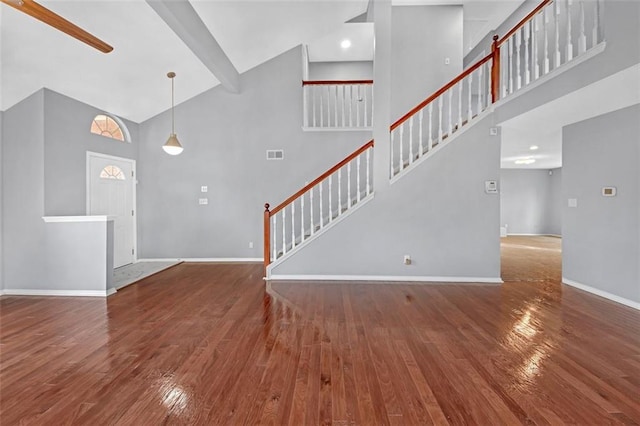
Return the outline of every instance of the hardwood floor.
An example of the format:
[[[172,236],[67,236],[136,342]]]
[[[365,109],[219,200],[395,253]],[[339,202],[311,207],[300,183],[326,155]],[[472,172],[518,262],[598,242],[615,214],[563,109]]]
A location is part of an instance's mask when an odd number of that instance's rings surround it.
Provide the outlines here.
[[[555,424],[599,425],[640,423],[640,312],[558,283],[553,242],[509,239],[504,247],[504,275],[511,279],[503,285],[435,285],[276,283],[266,289],[261,277],[261,265],[181,264],[128,287],[105,300],[72,298],[0,297],[0,425],[24,424],[45,425],[79,424],[104,425],[216,424],[377,425],[476,424],[480,425]],[[528,258],[533,253],[545,252],[546,261]]]

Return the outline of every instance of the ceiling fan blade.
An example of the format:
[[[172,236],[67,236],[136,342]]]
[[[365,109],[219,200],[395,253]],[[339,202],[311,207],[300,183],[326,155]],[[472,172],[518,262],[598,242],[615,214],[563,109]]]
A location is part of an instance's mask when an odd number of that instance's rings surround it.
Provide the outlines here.
[[[37,3],[33,0],[0,0],[0,2],[4,3],[13,8],[29,15],[67,34],[75,38],[104,53],[108,53],[112,51],[113,47],[84,30],[43,6]]]

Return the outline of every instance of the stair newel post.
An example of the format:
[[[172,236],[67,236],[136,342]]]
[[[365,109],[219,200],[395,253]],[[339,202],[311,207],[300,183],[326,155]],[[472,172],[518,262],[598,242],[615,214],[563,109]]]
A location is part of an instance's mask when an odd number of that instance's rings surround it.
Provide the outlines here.
[[[267,268],[270,263],[271,259],[270,252],[270,214],[269,207],[270,207],[269,203],[265,203],[264,220],[264,239],[263,243],[264,259],[264,276],[267,277]]]
[[[492,103],[497,102],[499,97],[500,77],[500,47],[498,43],[499,38],[497,34],[493,36],[492,52],[493,56],[492,60],[491,77],[491,89]]]

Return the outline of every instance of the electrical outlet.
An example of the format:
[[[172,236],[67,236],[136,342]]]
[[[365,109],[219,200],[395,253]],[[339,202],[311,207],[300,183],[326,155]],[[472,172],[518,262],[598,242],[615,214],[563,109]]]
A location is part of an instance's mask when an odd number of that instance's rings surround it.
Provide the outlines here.
[[[450,58],[448,57],[446,57],[444,62],[446,66],[447,65],[450,65]]]
[[[404,255],[403,262],[406,265],[410,265],[412,261],[410,255]]]
[[[253,242],[249,242],[249,247],[250,249],[254,248],[254,246]]]

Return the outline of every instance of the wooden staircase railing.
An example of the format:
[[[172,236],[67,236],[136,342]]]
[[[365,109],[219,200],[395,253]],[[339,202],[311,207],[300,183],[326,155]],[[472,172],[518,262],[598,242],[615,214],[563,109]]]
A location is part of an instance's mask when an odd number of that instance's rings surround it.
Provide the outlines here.
[[[544,0],[501,38],[494,36],[490,54],[478,61],[395,122],[390,126],[391,138],[390,177],[394,178],[409,169],[412,164],[436,148],[451,140],[452,136],[471,122],[494,103],[524,88],[602,42],[602,0],[589,1],[579,0]]]
[[[324,80],[320,81],[303,81],[303,107],[304,111],[303,124],[305,129],[331,130],[336,129],[342,130],[351,129],[366,129],[371,127],[373,111],[373,80]]]
[[[372,156],[374,143],[372,139],[271,210],[269,203],[265,204],[264,219],[264,258],[265,278],[267,266],[303,243],[351,209],[357,206],[373,193]]]

